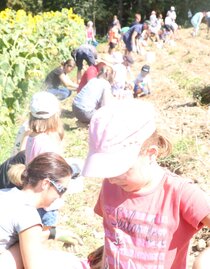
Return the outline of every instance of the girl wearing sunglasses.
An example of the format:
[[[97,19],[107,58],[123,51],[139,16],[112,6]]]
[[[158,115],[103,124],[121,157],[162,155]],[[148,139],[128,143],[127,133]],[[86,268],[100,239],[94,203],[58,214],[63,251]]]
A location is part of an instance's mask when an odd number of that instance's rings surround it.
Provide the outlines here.
[[[9,269],[20,269],[25,268],[29,269],[42,268],[55,268],[56,262],[56,255],[50,255],[50,259],[47,258],[48,252],[44,250],[43,241],[47,239],[55,239],[59,240],[65,237],[66,241],[71,237],[81,245],[82,241],[71,233],[67,234],[61,230],[53,228],[46,230],[43,229],[42,222],[39,214],[36,208],[49,207],[51,203],[64,194],[67,189],[72,173],[72,169],[64,159],[56,153],[48,152],[39,155],[35,158],[26,166],[20,164],[19,168],[16,172],[21,172],[22,189],[14,188],[0,190],[0,249],[0,268]]]

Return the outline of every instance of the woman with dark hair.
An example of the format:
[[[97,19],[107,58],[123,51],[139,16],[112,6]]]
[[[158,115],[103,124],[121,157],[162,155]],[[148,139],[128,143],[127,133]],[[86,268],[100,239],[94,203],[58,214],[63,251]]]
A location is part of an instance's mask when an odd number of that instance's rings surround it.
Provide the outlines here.
[[[58,67],[51,71],[47,76],[45,80],[45,83],[47,91],[55,95],[59,100],[63,100],[70,96],[72,88],[74,89],[78,87],[78,84],[74,83],[70,79],[67,75],[69,73],[74,69],[75,65],[74,60],[69,59],[63,63]]]
[[[43,240],[50,239],[64,240],[69,241],[69,237],[76,239],[80,243],[78,238],[71,233],[63,233],[61,230],[53,228],[43,231],[42,223],[37,208],[48,207],[54,201],[62,196],[66,191],[72,174],[72,170],[68,163],[60,156],[56,153],[48,152],[37,156],[26,167],[22,164],[11,167],[9,173],[9,178],[20,178],[21,190],[14,188],[0,190],[0,216],[0,268],[9,269],[22,269],[23,267],[28,269],[43,268],[56,268],[51,265],[52,260],[46,258],[46,253],[43,244]],[[47,266],[43,263],[47,259]]]

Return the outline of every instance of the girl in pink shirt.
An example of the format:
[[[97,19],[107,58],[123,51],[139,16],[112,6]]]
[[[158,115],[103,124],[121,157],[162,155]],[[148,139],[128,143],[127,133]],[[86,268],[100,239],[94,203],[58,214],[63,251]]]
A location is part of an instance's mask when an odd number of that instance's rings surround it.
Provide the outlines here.
[[[87,44],[93,44],[91,43],[96,41],[95,38],[95,32],[93,27],[93,23],[92,21],[88,21],[87,23],[86,30],[86,40]]]
[[[29,127],[31,132],[27,139],[25,151],[26,157],[26,164],[28,163],[41,153],[48,152],[54,152],[62,155],[63,152],[62,147],[62,143],[64,132],[60,117],[60,105],[58,99],[52,94],[45,91],[41,91],[43,92],[38,92],[34,94],[31,100],[30,105],[30,110]]]
[[[171,143],[156,130],[154,107],[149,103],[134,99],[129,100],[119,100],[115,103],[109,104],[99,109],[92,118],[89,129],[89,152],[81,174],[88,177],[105,178],[95,208],[95,212],[102,217],[105,234],[103,264],[101,268],[118,269],[125,269],[130,268],[137,269],[187,269],[187,257],[190,240],[196,232],[200,230],[204,225],[210,227],[210,202],[207,194],[189,180],[180,177],[157,164],[157,158],[168,156],[171,151]]]
[[[52,94],[46,91],[42,91],[34,94],[32,97],[30,104],[30,112],[29,125],[30,133],[27,139],[25,150],[26,165],[34,159],[34,158],[42,153],[49,152],[53,152],[63,156],[63,150],[62,141],[64,136],[64,132],[63,127],[60,116],[60,104],[58,99]],[[58,215],[58,210],[63,204],[63,199],[58,199],[48,208],[42,208],[38,209],[40,215],[45,226],[56,226],[57,219]]]

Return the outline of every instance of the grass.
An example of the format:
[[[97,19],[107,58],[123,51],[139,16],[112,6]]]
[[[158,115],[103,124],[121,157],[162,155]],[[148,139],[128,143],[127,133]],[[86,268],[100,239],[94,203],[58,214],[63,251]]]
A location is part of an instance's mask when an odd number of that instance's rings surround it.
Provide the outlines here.
[[[192,93],[192,90],[196,88],[194,87],[198,87],[202,84],[202,80],[201,78],[196,76],[192,77],[193,76],[187,76],[184,70],[177,70],[171,74],[171,77],[176,83],[179,87],[180,88],[187,91],[187,92]]]

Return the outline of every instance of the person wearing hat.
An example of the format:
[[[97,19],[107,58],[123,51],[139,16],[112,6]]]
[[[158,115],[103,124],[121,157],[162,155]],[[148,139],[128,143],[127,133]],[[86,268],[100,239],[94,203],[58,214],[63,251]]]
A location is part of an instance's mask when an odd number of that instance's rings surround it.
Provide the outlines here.
[[[134,98],[140,97],[143,96],[150,94],[152,90],[151,87],[151,78],[149,72],[150,74],[150,66],[148,65],[143,65],[141,71],[136,78],[134,82]]]
[[[105,235],[104,240],[104,252],[102,268],[161,268],[168,269],[187,268],[187,257],[190,240],[204,225],[210,227],[210,202],[207,194],[189,180],[181,177],[160,166],[157,160],[168,156],[171,152],[171,143],[156,127],[154,107],[151,103],[136,99],[129,100],[119,100],[115,103],[104,106],[95,113],[91,120],[89,128],[89,149],[82,172],[83,176],[103,179],[102,186],[94,209],[95,213],[102,217]]]
[[[26,164],[30,163],[35,157],[42,153],[47,152],[54,152],[60,155],[63,155],[63,146],[62,142],[64,135],[64,131],[60,116],[61,111],[60,108],[60,103],[56,96],[46,91],[41,91],[34,94],[31,99],[30,104],[30,111],[29,120],[24,123],[25,128],[19,128],[23,130],[27,128],[26,135],[18,133],[18,135],[24,140],[18,143],[22,144],[21,149],[24,150],[25,163]],[[49,209],[51,210],[40,208],[39,212],[42,218],[43,224],[46,226],[55,226],[57,221],[58,213],[58,208],[60,208],[60,202],[56,203]],[[11,161],[17,157],[15,154]],[[28,128],[25,126],[28,125]]]
[[[74,89],[78,87],[78,85],[72,81],[70,79],[67,75],[68,74],[74,69],[75,65],[74,61],[70,59],[68,59],[68,60],[60,64],[62,65],[54,69],[47,75],[44,83],[45,85],[45,89],[49,92],[55,95],[59,100],[63,100],[67,98],[71,95],[72,91],[72,89]]]

